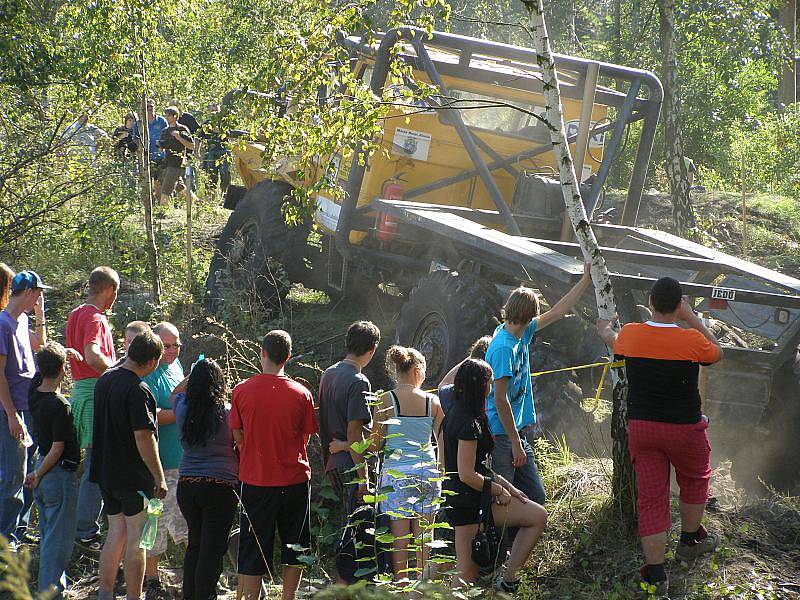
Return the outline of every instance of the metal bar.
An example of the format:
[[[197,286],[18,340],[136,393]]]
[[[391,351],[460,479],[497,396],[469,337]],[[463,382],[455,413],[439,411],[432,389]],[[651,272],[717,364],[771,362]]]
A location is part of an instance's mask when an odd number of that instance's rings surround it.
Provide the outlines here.
[[[504,157],[492,149],[489,144],[477,135],[471,133],[470,134],[478,147],[494,160],[498,162],[504,162]],[[519,175],[519,171],[518,171],[510,165],[504,164],[501,168],[505,170],[509,174],[516,179]],[[446,111],[445,114],[449,114]]]
[[[472,178],[479,174],[476,169],[472,169],[431,183],[408,190],[403,196],[407,199],[417,197]],[[536,156],[552,149],[552,144],[544,144],[516,154],[502,160],[490,163],[486,166],[491,171],[501,168],[508,164],[513,164]],[[613,128],[614,123],[610,123],[596,128],[595,133],[603,133]],[[577,135],[573,135],[568,137],[568,143],[572,143],[576,139]],[[634,122],[639,118],[630,120]]]
[[[599,73],[599,63],[591,63],[587,69],[584,87],[584,94],[582,102],[580,119],[574,153],[574,162],[577,176],[580,184],[582,180],[582,171],[589,142],[591,122],[594,105],[595,94]]]
[[[599,64],[593,62],[587,69],[583,80],[584,86],[580,118],[574,152],[574,169],[578,182],[579,189],[583,179],[582,175],[584,162],[590,136],[591,119],[594,106],[595,93],[599,74]],[[572,239],[574,234],[570,217],[565,209],[563,217],[560,239],[566,241]]]
[[[406,32],[404,37],[412,31],[417,31],[430,38],[428,44],[434,46],[439,45],[450,49],[469,52],[473,54],[483,54],[490,58],[495,57],[521,62],[537,69],[537,54],[535,50],[487,40],[481,40],[460,35],[435,31],[430,34],[414,28],[404,28]],[[641,79],[650,91],[649,101],[660,104],[663,99],[663,89],[656,75],[648,71],[599,61],[600,75],[628,81],[636,79]],[[590,63],[597,62],[577,57],[554,53],[553,58],[558,69],[571,69],[579,73],[584,72]],[[361,47],[369,53],[369,48]]]
[[[503,79],[496,74],[473,67],[469,68],[462,65],[443,62],[434,60],[438,71],[443,76],[462,78],[467,74],[470,80],[532,93],[543,93],[543,85],[539,80],[528,77],[516,77],[509,75]],[[595,101],[598,103],[619,108],[625,100],[625,94],[599,86],[596,92]],[[560,82],[562,97],[581,101],[583,93],[579,86],[571,82]],[[635,106],[639,108],[648,106],[648,99],[637,98]],[[408,62],[414,63],[417,57],[401,53],[400,57]]]
[[[352,219],[360,193],[366,168],[366,161],[361,159],[366,143],[361,139],[357,144],[354,152],[346,190],[342,201],[334,238],[337,250],[346,258],[351,254],[352,248],[349,240]],[[391,29],[383,38],[375,55],[375,62],[370,82],[370,88],[378,97],[382,97],[382,90],[387,77],[391,61],[390,50],[397,42],[399,38],[399,30]]]
[[[629,226],[636,225],[640,206],[657,127],[661,107],[659,103],[647,107],[645,121],[643,125],[633,169],[629,183],[628,192],[622,212],[621,224]]]
[[[634,80],[632,83],[617,119],[615,128],[613,132],[611,141],[604,150],[604,155],[594,183],[593,183],[586,202],[586,212],[590,222],[595,207],[601,191],[609,174],[612,163],[616,157],[617,150],[622,140],[628,118],[632,110],[633,104],[641,85],[640,80]]]
[[[498,210],[503,217],[505,226],[511,234],[520,236],[521,232],[497,184],[494,180],[475,143],[469,130],[464,123],[459,110],[455,109],[449,115],[479,175]],[[433,84],[437,86],[443,94],[447,95],[447,89],[437,71],[425,47],[422,31],[414,35],[412,43],[425,69]]]

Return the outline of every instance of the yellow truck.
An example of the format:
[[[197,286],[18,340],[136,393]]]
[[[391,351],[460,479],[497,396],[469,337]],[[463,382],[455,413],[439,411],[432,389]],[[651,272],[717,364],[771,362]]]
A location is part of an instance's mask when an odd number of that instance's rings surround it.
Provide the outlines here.
[[[390,30],[371,43],[343,35],[340,40],[351,56],[348,65],[380,97],[407,98],[401,86],[424,82],[437,92],[410,106],[398,106],[377,141],[381,149],[365,160],[363,142],[321,163],[346,191],[342,196],[319,192],[314,221],[288,228],[280,208],[299,179],[290,160],[264,168],[257,143],[239,152],[236,164],[247,189],[220,237],[207,283],[209,308],[217,308],[233,294],[248,290],[264,300],[279,298],[294,281],[325,290],[333,296],[360,295],[380,285],[406,298],[397,327],[398,342],[421,349],[428,362],[428,383],[435,383],[463,356],[472,340],[493,330],[506,290],[523,283],[538,288],[547,300],[561,296],[582,274],[581,252],[567,223],[547,125],[540,118],[544,110],[541,75],[534,50],[440,32],[430,34],[409,28]],[[764,340],[759,349],[726,347],[726,360],[708,371],[703,408],[718,425],[716,434],[765,446],[800,418],[800,410],[792,368],[800,336],[800,281],[664,232],[636,227],[663,95],[659,78],[647,71],[556,54],[567,132],[580,178],[582,198],[609,264],[623,322],[641,321],[649,287],[659,276],[670,275],[680,280],[696,307],[715,319]],[[620,211],[598,216],[605,183],[625,141],[636,144],[626,199]],[[574,361],[590,359],[603,349],[591,334],[574,342]],[[413,71],[413,81],[386,83],[391,59],[406,61]],[[797,439],[773,462],[793,465],[793,481],[797,482]],[[590,318],[594,299],[587,293],[582,310]],[[308,243],[312,227],[321,237],[322,245]]]

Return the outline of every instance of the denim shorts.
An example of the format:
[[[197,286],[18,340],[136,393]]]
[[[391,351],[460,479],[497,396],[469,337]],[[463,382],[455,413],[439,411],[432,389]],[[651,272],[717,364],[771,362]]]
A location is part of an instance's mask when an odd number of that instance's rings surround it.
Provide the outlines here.
[[[512,465],[513,456],[511,442],[507,435],[503,434],[495,436],[495,445],[492,455],[492,470],[526,494],[529,498],[540,505],[544,504],[546,496],[536,462],[533,448],[528,442],[524,434],[520,432],[522,446],[527,458],[524,466],[516,468]]]

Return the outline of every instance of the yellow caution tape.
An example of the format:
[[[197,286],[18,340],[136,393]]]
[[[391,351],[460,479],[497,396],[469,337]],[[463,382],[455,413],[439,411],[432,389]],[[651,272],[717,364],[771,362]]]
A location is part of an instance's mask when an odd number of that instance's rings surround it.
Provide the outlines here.
[[[583,365],[561,368],[557,369],[531,373],[531,377],[536,377],[548,374],[578,370],[602,366],[604,366],[604,373],[608,367],[622,367],[626,363],[623,361],[613,361],[615,362],[602,361]]]
[[[603,370],[595,398],[595,403],[599,402],[599,400],[603,387],[605,378],[609,368],[616,368],[623,367],[625,363],[624,359],[619,361],[605,361],[587,364],[531,373],[530,378],[551,374],[598,367],[602,366]],[[436,392],[438,389],[424,390],[430,393]]]

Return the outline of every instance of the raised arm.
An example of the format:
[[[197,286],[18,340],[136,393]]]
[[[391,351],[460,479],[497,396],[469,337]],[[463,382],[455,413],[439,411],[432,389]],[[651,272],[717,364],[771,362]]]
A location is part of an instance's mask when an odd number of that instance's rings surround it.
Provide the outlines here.
[[[717,362],[724,357],[723,349],[720,343],[717,339],[705,326],[700,318],[694,311],[688,301],[686,296],[684,296],[678,309],[677,315],[678,319],[683,321],[692,328],[698,331],[712,344],[717,347],[717,358],[708,362]]]
[[[605,342],[607,346],[613,350],[614,347],[619,334],[613,328],[613,321],[605,319],[597,319],[596,324],[599,337]]]
[[[552,306],[552,308],[536,318],[536,327],[537,331],[546,327],[561,318],[572,309],[591,283],[590,268],[589,263],[584,263],[584,275],[579,281],[568,293]]]

